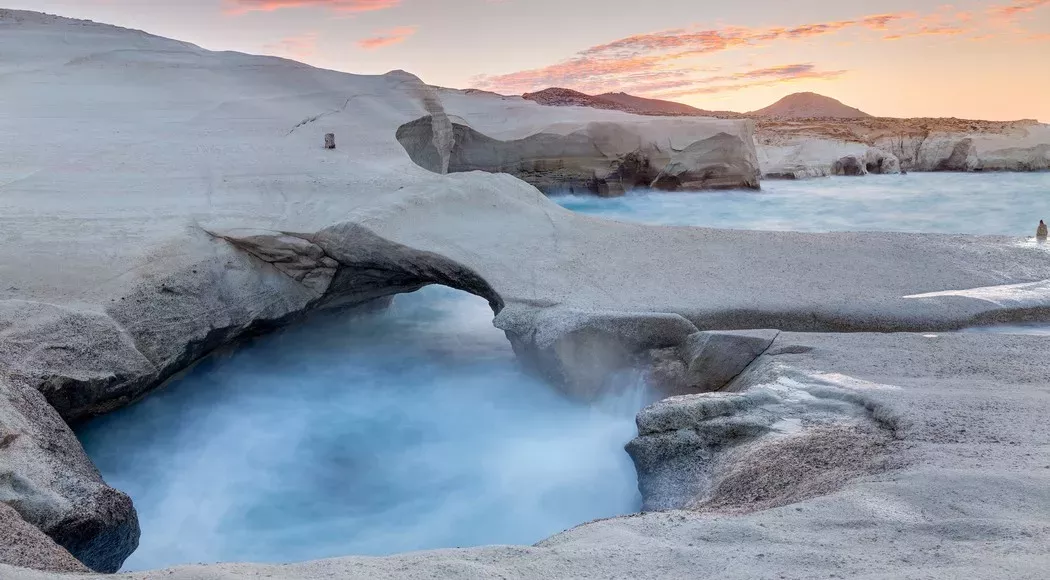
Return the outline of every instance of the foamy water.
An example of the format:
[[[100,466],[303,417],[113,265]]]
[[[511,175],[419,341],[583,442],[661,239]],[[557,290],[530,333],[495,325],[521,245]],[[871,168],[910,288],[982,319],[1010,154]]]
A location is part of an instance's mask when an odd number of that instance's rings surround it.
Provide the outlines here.
[[[635,472],[622,446],[635,434],[633,416],[648,400],[638,382],[621,398],[590,407],[571,402],[540,381],[519,372],[505,336],[491,325],[492,314],[484,300],[443,288],[431,288],[398,298],[388,311],[359,315],[328,313],[253,342],[226,356],[209,358],[182,379],[137,404],[86,425],[78,433],[109,484],[128,492],[136,503],[143,532],[139,550],[127,561],[125,569],[146,569],[184,563],[224,561],[286,562],[354,554],[384,554],[421,549],[505,543],[528,544],[588,520],[634,512],[640,507]],[[561,196],[556,201],[574,210],[621,220],[718,227],[813,231],[872,230],[1031,235],[1039,218],[1050,219],[1050,174],[914,174],[764,183],[764,192],[637,194],[618,199]],[[1041,332],[1046,326],[983,331]]]
[[[93,421],[78,433],[108,483],[132,495],[143,528],[140,547],[124,566],[133,571],[190,562],[239,561],[284,562],[354,554],[376,555],[422,549],[493,544],[530,544],[588,520],[635,512],[641,507],[635,471],[623,447],[635,434],[634,415],[647,402],[640,387],[594,408],[571,402],[544,383],[519,371],[505,336],[491,325],[492,313],[485,300],[435,286],[397,299],[388,311],[362,315],[322,315],[282,332],[258,339],[229,356],[208,360],[176,383],[133,406]]]

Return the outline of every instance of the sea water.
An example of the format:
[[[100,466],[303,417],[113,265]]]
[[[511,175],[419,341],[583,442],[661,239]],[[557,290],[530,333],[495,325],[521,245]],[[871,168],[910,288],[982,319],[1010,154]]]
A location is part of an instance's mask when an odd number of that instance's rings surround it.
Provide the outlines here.
[[[226,355],[211,356],[180,379],[134,405],[84,425],[77,433],[108,483],[133,497],[142,528],[141,545],[124,566],[133,570],[196,562],[235,561],[282,562],[356,554],[378,555],[419,549],[496,544],[529,544],[585,521],[633,512],[640,507],[634,470],[622,446],[635,435],[633,416],[649,399],[643,384],[629,381],[624,395],[589,406],[569,401],[549,386],[519,370],[505,336],[491,325],[492,313],[483,299],[433,286],[398,298],[388,310],[369,313],[321,313],[288,329],[255,340]],[[556,201],[573,210],[620,220],[715,227],[811,231],[866,230],[1032,235],[1039,218],[1050,219],[1050,174],[913,174],[909,175],[764,182],[762,192],[639,193],[616,199],[557,197]]]
[[[505,335],[492,326],[492,312],[485,300],[441,286],[397,297],[389,310],[369,313],[321,313],[288,329],[255,340],[226,355],[210,357],[179,380],[134,405],[90,422],[77,432],[108,484],[129,493],[135,503],[142,530],[140,548],[125,562],[126,571],[188,563],[226,561],[286,562],[346,555],[378,555],[422,549],[499,544],[530,544],[586,521],[639,511],[641,502],[634,468],[623,447],[635,434],[634,415],[649,401],[643,384],[625,377],[635,387],[590,406],[569,400],[547,384],[520,371]]]
[[[555,200],[565,207],[580,212],[612,219],[667,225],[686,225],[740,229],[806,231],[887,231],[1034,236],[1039,219],[1050,221],[1050,173],[913,173],[905,175],[871,175],[863,177],[838,177],[793,181],[763,180],[761,192],[642,192],[619,198],[600,198],[592,196],[556,196]]]

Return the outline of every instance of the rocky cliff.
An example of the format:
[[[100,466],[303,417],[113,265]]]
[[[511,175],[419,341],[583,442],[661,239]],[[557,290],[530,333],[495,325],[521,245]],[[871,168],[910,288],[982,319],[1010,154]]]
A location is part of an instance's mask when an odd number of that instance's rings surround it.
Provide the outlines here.
[[[1030,120],[998,122],[944,118],[925,118],[909,119],[877,118],[830,98],[812,93],[792,94],[769,107],[744,114],[701,110],[683,105],[672,107],[661,101],[623,95],[602,95],[594,97],[565,89],[550,89],[524,96],[547,106],[580,106],[627,110],[646,115],[703,116],[718,118],[752,118],[756,124],[756,146],[763,177],[793,179],[834,175],[836,162],[848,157],[892,156],[902,171],[1042,171],[1050,169],[1050,126]],[[865,168],[865,173],[893,173],[877,166]]]

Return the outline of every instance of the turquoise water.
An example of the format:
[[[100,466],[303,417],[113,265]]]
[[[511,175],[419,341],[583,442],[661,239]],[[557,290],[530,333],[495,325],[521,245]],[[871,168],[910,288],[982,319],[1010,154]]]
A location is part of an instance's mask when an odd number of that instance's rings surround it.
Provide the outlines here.
[[[519,371],[505,336],[491,325],[492,313],[484,300],[439,286],[398,297],[389,311],[321,315],[281,332],[260,338],[227,356],[209,358],[182,379],[132,406],[90,422],[77,433],[108,483],[128,493],[136,504],[142,528],[141,545],[125,564],[125,570],[140,570],[186,563],[228,561],[285,562],[357,554],[377,555],[423,549],[491,544],[530,544],[585,521],[639,511],[640,503],[635,470],[623,447],[635,434],[634,415],[647,402],[640,381],[620,399],[606,399],[593,408],[567,400],[544,383]]]
[[[585,521],[637,511],[640,506],[634,469],[622,446],[635,435],[634,414],[648,399],[644,386],[628,377],[626,395],[590,407],[568,401],[548,386],[518,370],[505,336],[491,325],[492,314],[484,300],[444,288],[431,288],[397,298],[389,310],[371,313],[327,313],[247,344],[229,355],[211,357],[173,384],[132,406],[89,423],[77,432],[108,483],[132,495],[143,530],[140,547],[124,567],[134,570],[197,562],[236,561],[284,562],[356,554],[384,554],[421,549],[505,543],[530,544]],[[717,227],[815,231],[884,230],[1032,235],[1039,218],[1050,219],[1050,174],[914,174],[764,183],[763,192],[638,194],[618,199],[559,197],[556,201],[576,211],[622,220]]]
[[[888,231],[985,234],[1033,236],[1039,219],[1050,221],[1050,173],[913,173],[905,175],[875,175],[858,178],[840,177],[794,181],[763,181],[761,192],[730,191],[726,192],[643,193],[608,199],[577,196],[559,196],[554,199],[563,206],[578,212],[619,220],[668,225],[687,225],[741,229],[812,231]]]

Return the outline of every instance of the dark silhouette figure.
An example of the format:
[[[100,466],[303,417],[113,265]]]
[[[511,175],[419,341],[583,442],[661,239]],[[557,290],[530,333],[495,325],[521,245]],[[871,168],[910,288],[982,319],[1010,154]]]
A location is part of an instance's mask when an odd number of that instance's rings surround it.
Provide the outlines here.
[[[1036,235],[1037,239],[1045,241],[1048,236],[1048,228],[1044,221],[1040,220],[1037,230]]]

